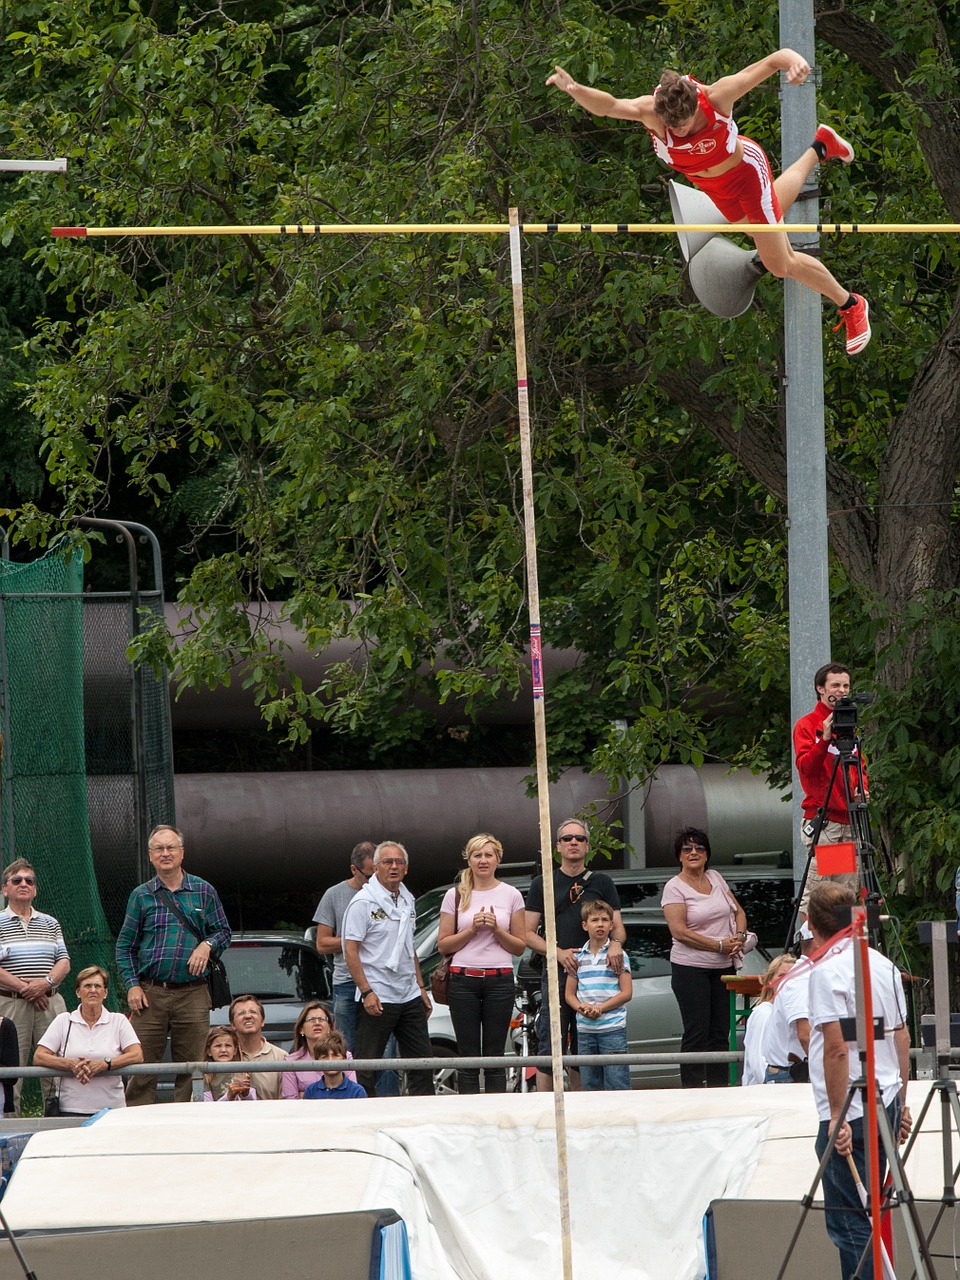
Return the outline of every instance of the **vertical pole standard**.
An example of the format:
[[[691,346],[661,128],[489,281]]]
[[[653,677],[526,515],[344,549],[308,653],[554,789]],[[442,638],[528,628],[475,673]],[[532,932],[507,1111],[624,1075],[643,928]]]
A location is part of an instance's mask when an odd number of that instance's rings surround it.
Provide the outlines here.
[[[881,1140],[877,1115],[876,1048],[874,1034],[874,1013],[866,913],[862,908],[854,911],[854,930],[851,942],[854,954],[855,989],[857,997],[857,1036],[863,1076],[865,1081],[862,1118],[867,1169],[870,1216],[872,1225],[871,1248],[874,1276],[882,1276],[882,1205],[879,1168],[879,1152]]]
[[[544,916],[552,1065],[562,1252],[564,1280],[572,1280],[572,1256],[568,1167],[559,1007],[559,984],[557,966],[556,914],[553,881],[553,860],[546,733],[535,513],[533,497],[533,473],[526,358],[519,219],[518,208],[509,210],[509,234],[517,375],[518,411],[521,452],[525,548],[532,677]]]
[[[828,529],[826,495],[826,459],[823,393],[822,306],[819,294],[793,280],[784,281],[785,358],[784,397],[787,451],[788,577],[791,707],[791,724],[805,714],[816,699],[812,678],[818,667],[831,660],[828,561]],[[782,168],[793,163],[811,143],[817,130],[815,77],[810,77],[803,86],[787,86],[781,78]],[[815,48],[813,0],[780,0],[780,45],[794,49],[815,66]],[[786,216],[786,223],[816,224],[819,216],[815,169],[799,198]],[[794,766],[793,777],[793,842],[795,878],[798,884],[806,863],[806,852],[799,841],[802,789]],[[819,250],[816,232],[791,233],[791,243],[798,252]]]

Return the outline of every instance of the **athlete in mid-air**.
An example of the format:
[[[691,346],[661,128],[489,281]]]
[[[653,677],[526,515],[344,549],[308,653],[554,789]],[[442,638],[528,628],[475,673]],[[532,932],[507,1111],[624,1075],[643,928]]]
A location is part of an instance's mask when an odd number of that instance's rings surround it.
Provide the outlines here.
[[[784,48],[708,86],[674,71],[664,71],[654,93],[636,98],[616,98],[604,91],[580,85],[559,65],[546,82],[566,93],[590,114],[640,122],[647,128],[657,155],[706,193],[730,223],[777,224],[795,201],[808,175],[819,162],[834,158],[848,164],[854,159],[854,148],[827,125],[819,125],[812,145],[774,181],[767,155],[756,142],[741,136],[731,114],[736,100],[777,72],[783,71],[789,84],[802,85],[811,72],[808,62],[794,50]],[[819,259],[794,251],[786,235],[759,233],[754,238],[762,264],[776,277],[793,279],[831,299],[840,309],[839,327],[846,325],[846,352],[852,356],[864,350],[871,336],[866,299],[843,288]]]

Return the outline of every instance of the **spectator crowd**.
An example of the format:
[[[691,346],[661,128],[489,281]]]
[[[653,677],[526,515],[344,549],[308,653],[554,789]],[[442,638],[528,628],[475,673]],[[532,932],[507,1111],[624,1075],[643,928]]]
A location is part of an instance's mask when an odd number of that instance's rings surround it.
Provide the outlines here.
[[[0,1065],[52,1067],[60,1076],[42,1080],[45,1113],[84,1116],[109,1108],[155,1102],[156,1076],[134,1074],[123,1088],[123,1067],[161,1062],[169,1038],[173,1062],[229,1063],[235,1070],[205,1073],[203,1100],[216,1103],[288,1099],[350,1099],[397,1092],[389,1055],[423,1059],[433,1056],[426,1022],[433,1007],[414,946],[415,900],[404,884],[410,858],[400,842],[360,843],[353,850],[348,877],[325,892],[315,913],[317,951],[333,958],[332,1002],[310,999],[296,1020],[292,1050],[264,1038],[265,1007],[254,993],[233,997],[227,1026],[209,1026],[218,960],[232,940],[229,924],[214,886],[184,870],[183,835],[166,824],[150,833],[147,853],[156,875],[132,891],[116,944],[116,965],[126,993],[127,1015],[106,1011],[110,977],[101,966],[85,967],[75,978],[76,1008],[68,1011],[60,989],[71,969],[59,922],[33,906],[39,889],[34,868],[20,857],[1,872],[6,908],[0,914]],[[855,1046],[848,1045],[841,1026],[856,1012],[851,937],[843,937],[840,915],[849,915],[857,896],[846,884],[823,881],[808,893],[800,935],[801,958],[779,957],[768,970],[763,1000],[751,1019],[746,1045],[745,1084],[809,1080],[820,1119],[816,1155],[831,1153],[823,1172],[827,1228],[838,1248],[844,1277],[853,1275],[870,1235],[850,1161],[865,1175],[863,1114],[853,1088],[860,1069]],[[514,959],[529,949],[543,965],[539,1052],[550,1048],[543,877],[534,877],[526,898],[497,876],[504,849],[495,837],[484,832],[467,841],[459,883],[442,898],[437,946],[449,969],[446,991],[460,1057],[502,1056],[514,1001]],[[564,1049],[573,1054],[616,1056],[627,1052],[625,1009],[633,989],[619,898],[612,877],[588,868],[589,830],[573,818],[558,827],[553,889]],[[664,887],[661,904],[672,938],[672,984],[684,1025],[683,1049],[725,1048],[726,1004],[719,981],[756,942],[741,906],[710,862],[707,833],[687,826],[675,838],[678,872]],[[912,1128],[906,1101],[909,1041],[901,976],[887,958],[870,950],[871,977],[887,1037],[877,1051],[877,1077],[889,1126],[902,1143]],[[625,1063],[570,1070],[571,1089],[630,1089],[629,1069]],[[687,1088],[724,1083],[725,1068],[683,1064],[680,1077]],[[407,1072],[410,1094],[433,1094],[433,1072],[427,1067]],[[469,1067],[460,1071],[460,1092],[480,1093],[481,1071]],[[507,1073],[500,1067],[484,1072],[484,1091],[504,1092]],[[20,1081],[5,1081],[4,1111],[19,1113]],[[192,1081],[183,1075],[175,1083],[175,1099],[190,1100]],[[552,1089],[550,1074],[542,1072],[537,1086]],[[356,1056],[359,1070],[344,1068]]]

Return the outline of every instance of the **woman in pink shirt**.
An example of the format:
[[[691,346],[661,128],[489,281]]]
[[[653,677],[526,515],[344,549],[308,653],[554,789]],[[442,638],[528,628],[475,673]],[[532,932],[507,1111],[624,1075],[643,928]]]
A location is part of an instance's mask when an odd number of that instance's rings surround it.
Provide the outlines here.
[[[746,937],[746,916],[719,872],[709,870],[710,846],[706,833],[691,826],[680,831],[675,840],[675,853],[681,869],[665,886],[660,903],[673,940],[671,951],[671,986],[678,1003],[683,1025],[681,1052],[723,1051],[729,1048],[729,996],[721,980],[723,974],[735,973],[735,959],[741,955]],[[682,1087],[723,1086],[727,1081],[728,1069],[725,1063],[683,1064],[680,1069]]]
[[[448,1001],[460,1056],[503,1056],[514,1000],[513,957],[521,955],[525,948],[524,901],[518,889],[497,879],[496,873],[503,856],[502,844],[490,834],[482,833],[470,838],[462,854],[465,863],[456,888],[449,889],[441,905],[437,950],[451,958]],[[457,1087],[462,1095],[480,1093],[480,1070],[460,1068]],[[484,1092],[506,1092],[506,1069],[485,1070]]]
[[[313,1065],[316,1047],[321,1039],[336,1028],[332,1008],[327,1002],[314,999],[305,1005],[298,1017],[294,1029],[294,1050],[288,1059],[292,1062],[309,1062]],[[282,1074],[281,1095],[284,1099],[302,1099],[307,1086],[323,1080],[323,1072],[299,1068]],[[356,1074],[348,1070],[345,1077],[356,1083]],[[347,1058],[354,1056],[347,1050]]]

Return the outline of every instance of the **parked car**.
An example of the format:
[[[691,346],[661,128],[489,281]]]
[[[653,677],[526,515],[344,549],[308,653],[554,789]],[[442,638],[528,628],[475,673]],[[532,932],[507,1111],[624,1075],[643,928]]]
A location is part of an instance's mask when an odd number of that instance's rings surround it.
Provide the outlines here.
[[[242,995],[255,995],[264,1006],[265,1018],[263,1033],[265,1039],[283,1049],[292,1049],[294,1024],[303,1006],[310,998],[331,999],[330,971],[311,943],[295,932],[249,932],[234,933],[231,945],[222,957],[233,998]],[[173,1076],[158,1078],[157,1099],[161,1102],[173,1102]],[[210,1010],[210,1026],[225,1026],[229,1020],[229,1004]],[[170,1061],[169,1039],[164,1052],[164,1061]]]
[[[282,1048],[292,1048],[294,1024],[304,1004],[309,1000],[317,998],[329,1000],[332,994],[328,967],[311,944],[295,932],[251,932],[234,934],[231,945],[222,957],[233,997],[248,994],[255,995],[264,1006],[265,1022],[263,1033],[266,1039]],[[224,1025],[228,1022],[229,1005],[211,1011],[211,1025]]]

